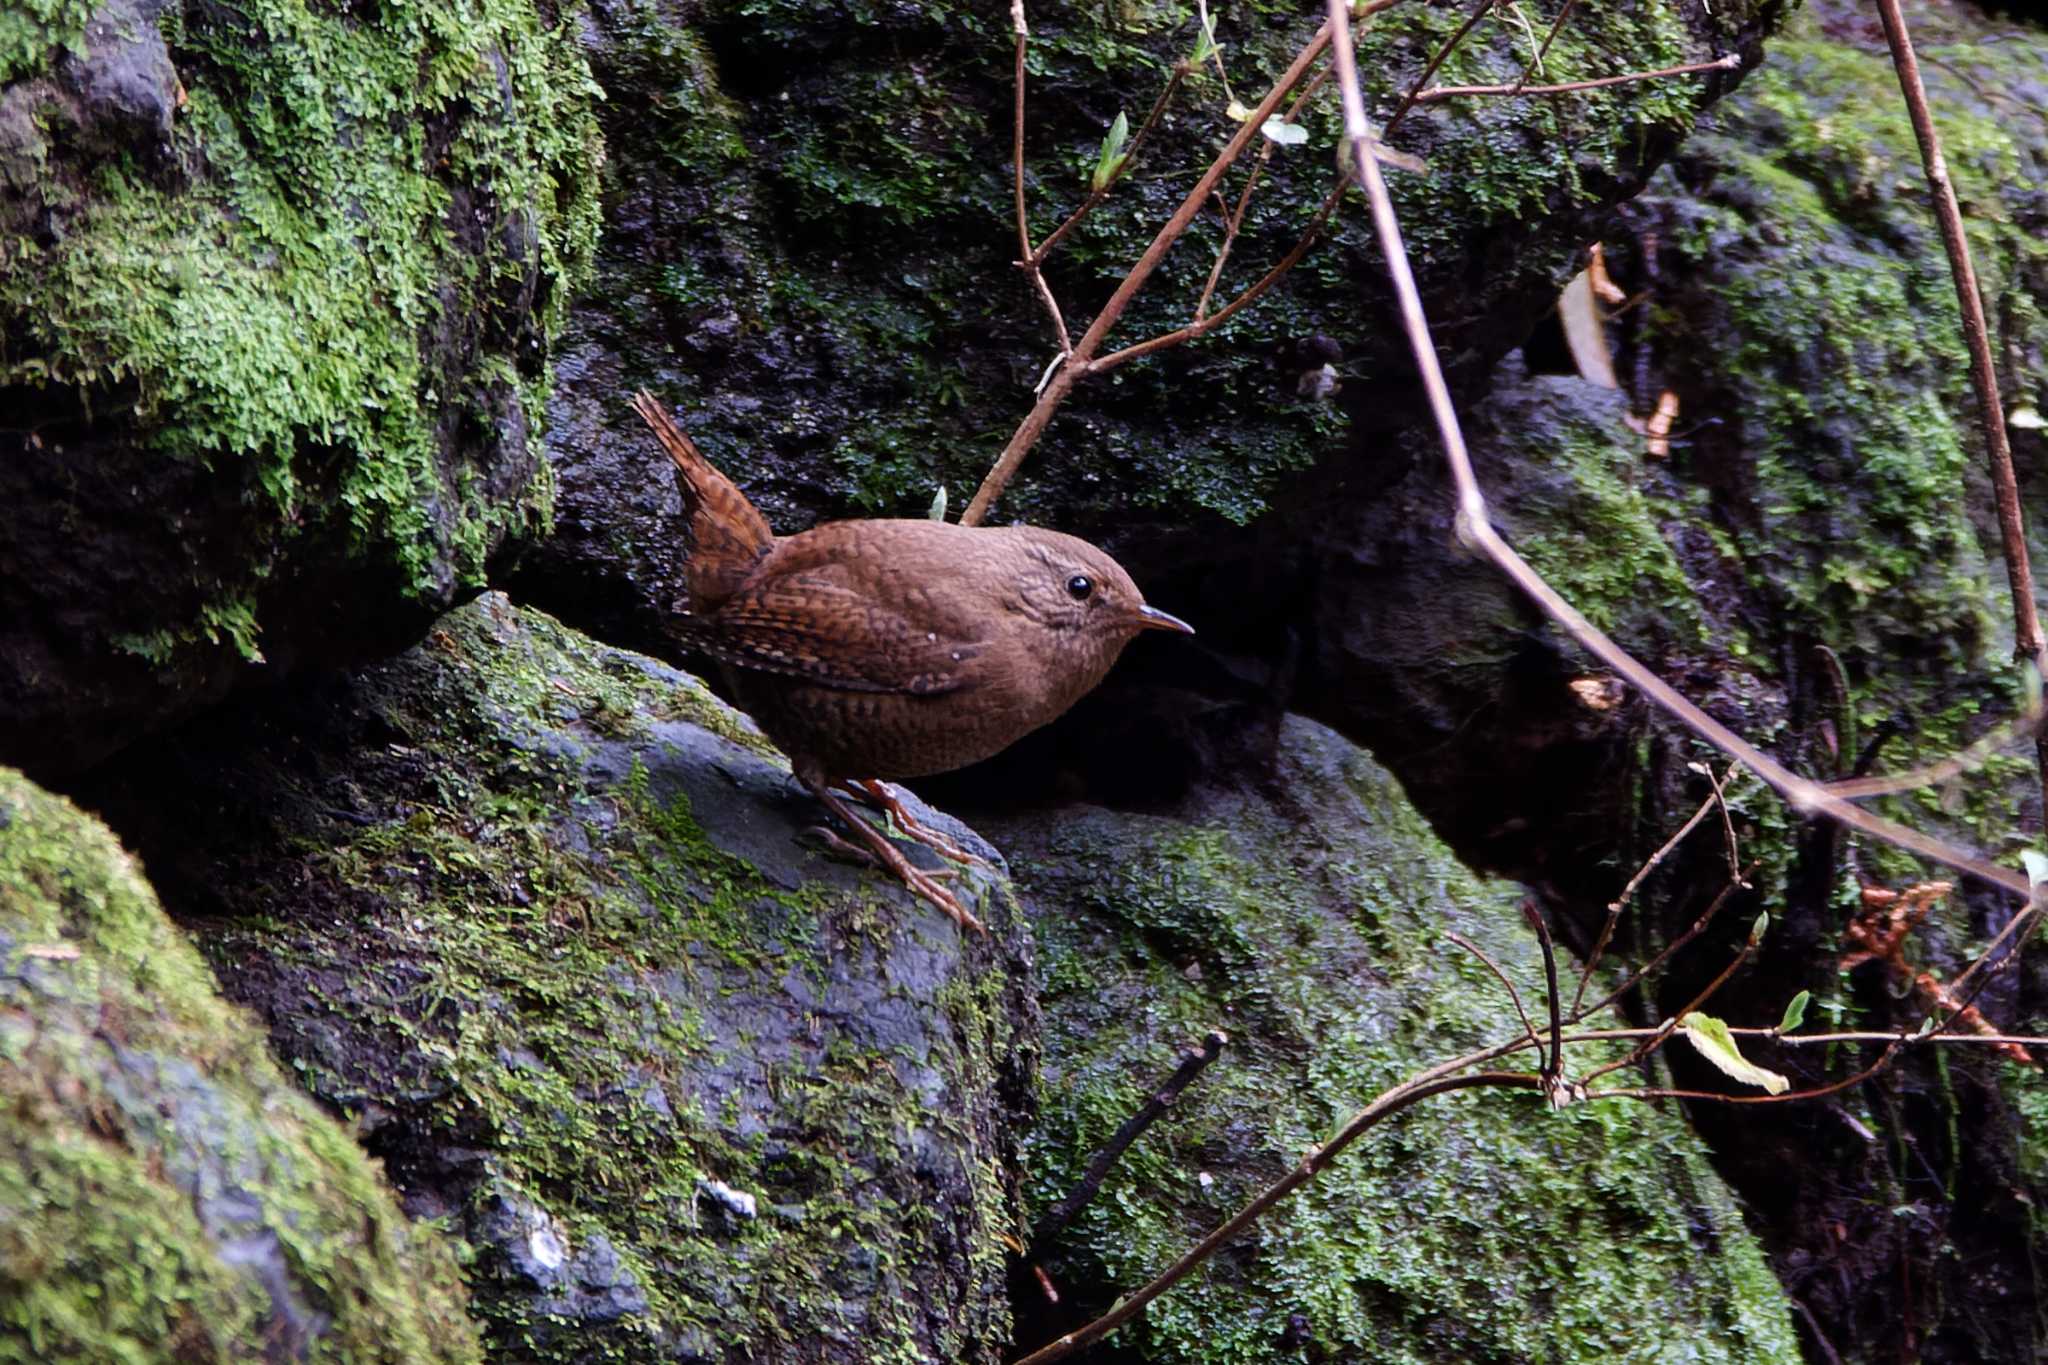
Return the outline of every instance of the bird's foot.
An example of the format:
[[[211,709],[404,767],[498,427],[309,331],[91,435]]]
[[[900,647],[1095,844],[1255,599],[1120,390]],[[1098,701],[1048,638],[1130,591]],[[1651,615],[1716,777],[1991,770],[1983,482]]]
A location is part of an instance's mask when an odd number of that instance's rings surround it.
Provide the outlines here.
[[[888,815],[907,837],[951,861],[966,867],[991,870],[987,861],[916,818],[887,783],[872,779],[846,781],[843,785],[850,794]]]
[[[898,878],[913,892],[944,912],[963,927],[987,935],[987,929],[940,881],[953,875],[952,870],[927,871],[912,864],[895,844],[854,812],[826,784],[806,782],[813,792],[839,820],[849,827],[866,847],[862,851],[875,863]],[[834,835],[834,842],[843,847],[853,847]]]

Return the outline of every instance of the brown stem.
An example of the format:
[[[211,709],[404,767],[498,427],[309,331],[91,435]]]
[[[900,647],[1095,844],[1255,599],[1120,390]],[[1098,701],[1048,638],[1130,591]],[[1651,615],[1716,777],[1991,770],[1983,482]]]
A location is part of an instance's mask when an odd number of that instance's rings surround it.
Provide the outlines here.
[[[1313,245],[1316,236],[1348,188],[1348,182],[1340,180],[1328,194],[1295,246],[1258,281],[1220,310],[1186,326],[1094,359],[1086,367],[1088,374],[1097,374],[1134,359],[1196,339],[1219,328],[1241,309],[1256,301],[1296,265]]]
[[[1605,922],[1581,970],[1572,1007],[1573,1016],[1577,1016],[1589,981],[1610,942],[1619,917],[1640,885],[1654,870],[1704,819],[1723,796],[1724,779],[1688,821],[1675,833],[1639,868],[1609,907]],[[1730,768],[1730,776],[1737,770]]]
[[[1525,88],[1529,79],[1539,70],[1553,43],[1575,7],[1577,0],[1565,0],[1558,15],[1529,63],[1516,83],[1515,89],[1518,93]]]
[[[1564,1065],[1561,1016],[1555,950],[1547,924],[1533,899],[1525,899],[1521,906],[1525,919],[1538,939],[1544,965],[1547,990],[1546,998],[1549,1017],[1550,1055],[1540,1068],[1547,1085],[1555,1082],[1562,1075]]]
[[[1631,83],[1717,70],[1733,70],[1741,65],[1741,56],[1732,53],[1710,61],[1561,84],[1540,86],[1500,85],[1463,86],[1441,86],[1422,91],[1414,96],[1414,104],[1426,104],[1467,97],[1520,96],[1553,96]]]
[[[1495,5],[1496,0],[1478,0],[1478,4],[1472,9],[1460,26],[1432,56],[1423,71],[1405,94],[1381,130],[1380,139],[1385,142],[1415,103],[1419,95],[1439,68],[1457,46]]]
[[[1971,356],[1970,369],[1985,436],[2015,618],[2016,654],[2048,676],[2048,661],[2035,602],[2025,530],[1983,306],[1957,200],[1937,130],[1932,119],[1916,56],[1898,0],[1878,0],[1878,7],[1921,154],[1958,299],[1962,331]],[[2048,733],[2037,733],[2036,750],[2044,788],[2043,819],[2048,822]]]
[[[1033,250],[1030,239],[1025,181],[1024,146],[1026,119],[1026,55],[1029,35],[1022,0],[1012,0],[1011,12],[1015,37],[1013,153],[1015,213],[1020,255],[1018,263],[1029,275],[1054,327],[1062,356],[1072,353],[1071,339],[1056,299],[1039,266],[1040,255]]]
[[[1120,163],[1101,187],[1092,188],[1082,203],[1035,250],[1027,248],[1025,262],[1034,269],[1040,266],[1054,248],[1095,208],[1105,201],[1110,191],[1133,166],[1138,152],[1156,125],[1187,72],[1185,62],[1175,66],[1165,87],[1125,152]]]
[[[1701,934],[1716,916],[1733,893],[1742,887],[1743,881],[1730,881],[1716,896],[1699,918],[1677,939],[1670,943],[1649,961],[1628,976],[1620,985],[1592,1006],[1582,1010],[1575,1006],[1571,1016],[1575,1020],[1590,1017],[1607,1008]]]
[[[1252,115],[1230,140],[1107,301],[1004,448],[963,515],[960,524],[970,526],[980,524],[1050,420],[1135,295],[1140,290],[1208,198],[1210,192],[1284,97],[1302,80],[1330,42],[1331,26],[1326,22],[1298,54]]]
[[[1524,1006],[1518,989],[1512,980],[1492,958],[1476,945],[1455,931],[1447,931],[1446,938],[1470,953],[1487,967],[1506,989],[1531,1044],[1541,1049],[1542,1042]]]

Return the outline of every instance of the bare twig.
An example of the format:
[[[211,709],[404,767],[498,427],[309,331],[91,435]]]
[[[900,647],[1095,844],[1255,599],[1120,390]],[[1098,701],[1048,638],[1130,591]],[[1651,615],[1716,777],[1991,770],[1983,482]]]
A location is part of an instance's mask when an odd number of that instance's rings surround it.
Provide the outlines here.
[[[1179,1098],[1188,1086],[1219,1056],[1229,1037],[1220,1030],[1211,1030],[1197,1046],[1186,1051],[1175,1070],[1116,1131],[1089,1162],[1078,1185],[1034,1227],[1028,1258],[1035,1260],[1042,1258],[1056,1237],[1095,1195],[1109,1170],[1136,1139]]]
[[[1240,310],[1257,300],[1294,267],[1308,252],[1322,228],[1348,188],[1348,182],[1339,179],[1322,203],[1294,247],[1252,286],[1215,313],[1175,330],[1094,359],[1084,367],[1087,374],[1097,374],[1134,359],[1196,339],[1219,328]]]
[[[1546,1001],[1549,1018],[1550,1051],[1540,1068],[1547,1092],[1551,1092],[1562,1076],[1564,1068],[1561,1015],[1554,945],[1547,924],[1533,899],[1525,899],[1521,906],[1524,917],[1539,942],[1546,979]]]
[[[1555,20],[1514,86],[1516,93],[1523,91],[1531,77],[1541,71],[1543,61],[1576,5],[1577,0],[1565,0]]]
[[[1034,250],[1027,247],[1026,262],[1034,269],[1041,266],[1050,253],[1086,216],[1107,199],[1110,192],[1135,164],[1137,154],[1158,123],[1189,70],[1183,61],[1175,65],[1170,74],[1168,82],[1113,171],[1100,187],[1092,188],[1081,204]]]
[[[1403,97],[1383,126],[1380,135],[1383,141],[1390,136],[1406,114],[1414,105],[1418,96],[1451,53],[1479,22],[1496,4],[1498,0],[1479,0],[1459,27],[1432,56],[1421,73]]]
[[[1025,180],[1024,145],[1026,122],[1026,60],[1029,32],[1022,0],[1012,0],[1011,14],[1015,39],[1013,153],[1015,214],[1019,246],[1019,265],[1027,271],[1052,321],[1062,356],[1072,352],[1071,340],[1055,297],[1041,270],[1030,240]]]
[[[1585,1075],[1582,1083],[1587,1084],[1613,1071],[1639,1062],[1656,1050],[1683,1022],[1687,1016],[1703,1007],[1749,959],[1757,948],[1757,940],[1751,939],[1746,941],[1726,966],[1682,1008],[1674,1014],[1645,1041],[1625,1057],[1597,1067]]]
[[[1346,29],[1336,50],[1349,137],[1353,143],[1352,170],[1367,193],[1403,318],[1459,499],[1454,521],[1461,540],[1491,560],[1583,648],[1644,693],[1663,710],[1753,772],[1802,814],[1822,814],[1927,859],[1957,868],[2029,901],[2032,893],[2024,877],[1911,828],[1861,810],[1830,794],[1822,785],[1795,774],[1699,708],[1598,630],[1520,557],[1493,528],[1430,335],[1419,294],[1384,179],[1369,149],[1369,130],[1356,83]]]
[[[1591,976],[1597,968],[1625,907],[1641,884],[1682,841],[1702,822],[1718,801],[1725,802],[1725,786],[1738,769],[1731,767],[1720,783],[1713,784],[1713,792],[1679,830],[1670,837],[1636,872],[1608,908],[1605,922],[1581,968],[1571,1012],[1576,1016]]]
[[[1331,26],[1326,22],[1296,56],[1253,113],[1228,142],[1107,301],[1071,353],[1068,362],[1055,373],[986,476],[960,520],[963,526],[980,524],[1050,420],[1122,314],[1205,203],[1214,188],[1284,98],[1298,86],[1329,45]]]
[[[1518,989],[1513,981],[1492,958],[1476,945],[1455,931],[1447,931],[1446,938],[1470,953],[1488,968],[1506,989],[1531,1044],[1541,1049],[1542,1042],[1524,1006]]]
[[[1597,1014],[1614,1003],[1700,935],[1718,914],[1733,893],[1742,887],[1743,881],[1730,881],[1715,897],[1693,925],[1625,979],[1622,983],[1595,1004],[1582,1010],[1575,1006],[1571,1016],[1575,1021]]]
[[[1738,841],[1722,783],[1715,775],[1709,765],[1702,763],[1696,766],[1712,787],[1716,804],[1721,816],[1730,876],[1738,885],[1746,881],[1742,874]]]
[[[1971,359],[1970,369],[1984,431],[2013,606],[2018,657],[2032,662],[2038,673],[2048,677],[2048,659],[2035,602],[2024,523],[1982,301],[1954,189],[1938,134],[1933,122],[1913,45],[1898,0],[1877,0],[1901,88],[1918,141],[1940,231],[1948,255],[1960,310],[1961,326]],[[2048,822],[2048,732],[2037,732],[2036,747],[2044,790],[2043,820]]]
[[[2017,739],[2036,734],[2048,709],[2038,699],[2029,710],[2009,723],[2000,726],[1957,753],[1934,763],[1905,772],[1886,776],[1842,779],[1825,785],[1830,794],[1849,800],[1858,800],[1916,790],[1935,785],[1975,771],[2000,750]]]
[[[1555,96],[1619,85],[1718,70],[1733,70],[1741,65],[1741,55],[1731,53],[1710,61],[1547,86],[1495,85],[1465,86],[1439,86],[1419,92],[1412,98],[1414,104],[1430,104],[1458,98],[1509,96]]]

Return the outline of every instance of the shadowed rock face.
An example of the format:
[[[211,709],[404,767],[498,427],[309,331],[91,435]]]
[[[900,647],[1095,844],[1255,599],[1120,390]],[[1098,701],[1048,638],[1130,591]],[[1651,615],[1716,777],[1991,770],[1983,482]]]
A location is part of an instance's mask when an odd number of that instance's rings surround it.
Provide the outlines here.
[[[839,1363],[911,1359],[992,1362],[1009,1335],[1002,1235],[1012,1224],[1013,1148],[1026,1120],[1037,1027],[1027,944],[1005,881],[970,878],[960,889],[996,934],[970,937],[891,880],[808,853],[801,836],[822,814],[752,728],[685,674],[590,641],[493,594],[442,619],[426,643],[384,666],[277,697],[140,748],[96,779],[93,795],[142,846],[171,908],[197,926],[228,995],[258,1012],[278,1053],[318,1098],[350,1117],[416,1216],[445,1217],[474,1248],[473,1308],[493,1349],[541,1360],[628,1359],[741,1362],[799,1342],[797,1360]],[[940,827],[1001,862],[967,830],[929,812]]]
[[[550,493],[535,421],[548,388],[547,358],[566,286],[583,272],[594,223],[595,136],[583,63],[524,0],[482,0],[451,25],[432,6],[382,5],[377,25],[283,0],[235,8],[116,0],[89,18],[70,5],[9,17],[0,41],[0,336],[0,758],[46,773],[72,773],[247,683],[387,656],[417,639],[433,616],[478,590],[491,557],[546,519]]]

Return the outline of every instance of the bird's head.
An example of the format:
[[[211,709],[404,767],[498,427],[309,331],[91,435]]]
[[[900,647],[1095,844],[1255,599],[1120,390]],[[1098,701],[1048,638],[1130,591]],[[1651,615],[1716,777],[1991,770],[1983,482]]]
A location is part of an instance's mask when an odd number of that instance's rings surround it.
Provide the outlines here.
[[[1193,628],[1174,616],[1147,605],[1128,573],[1105,552],[1078,538],[1037,528],[1014,528],[1020,540],[1016,591],[1008,606],[1044,630],[1048,649],[1071,658],[1086,681],[1083,691],[1101,679],[1123,649],[1141,630],[1154,629],[1193,634]]]

